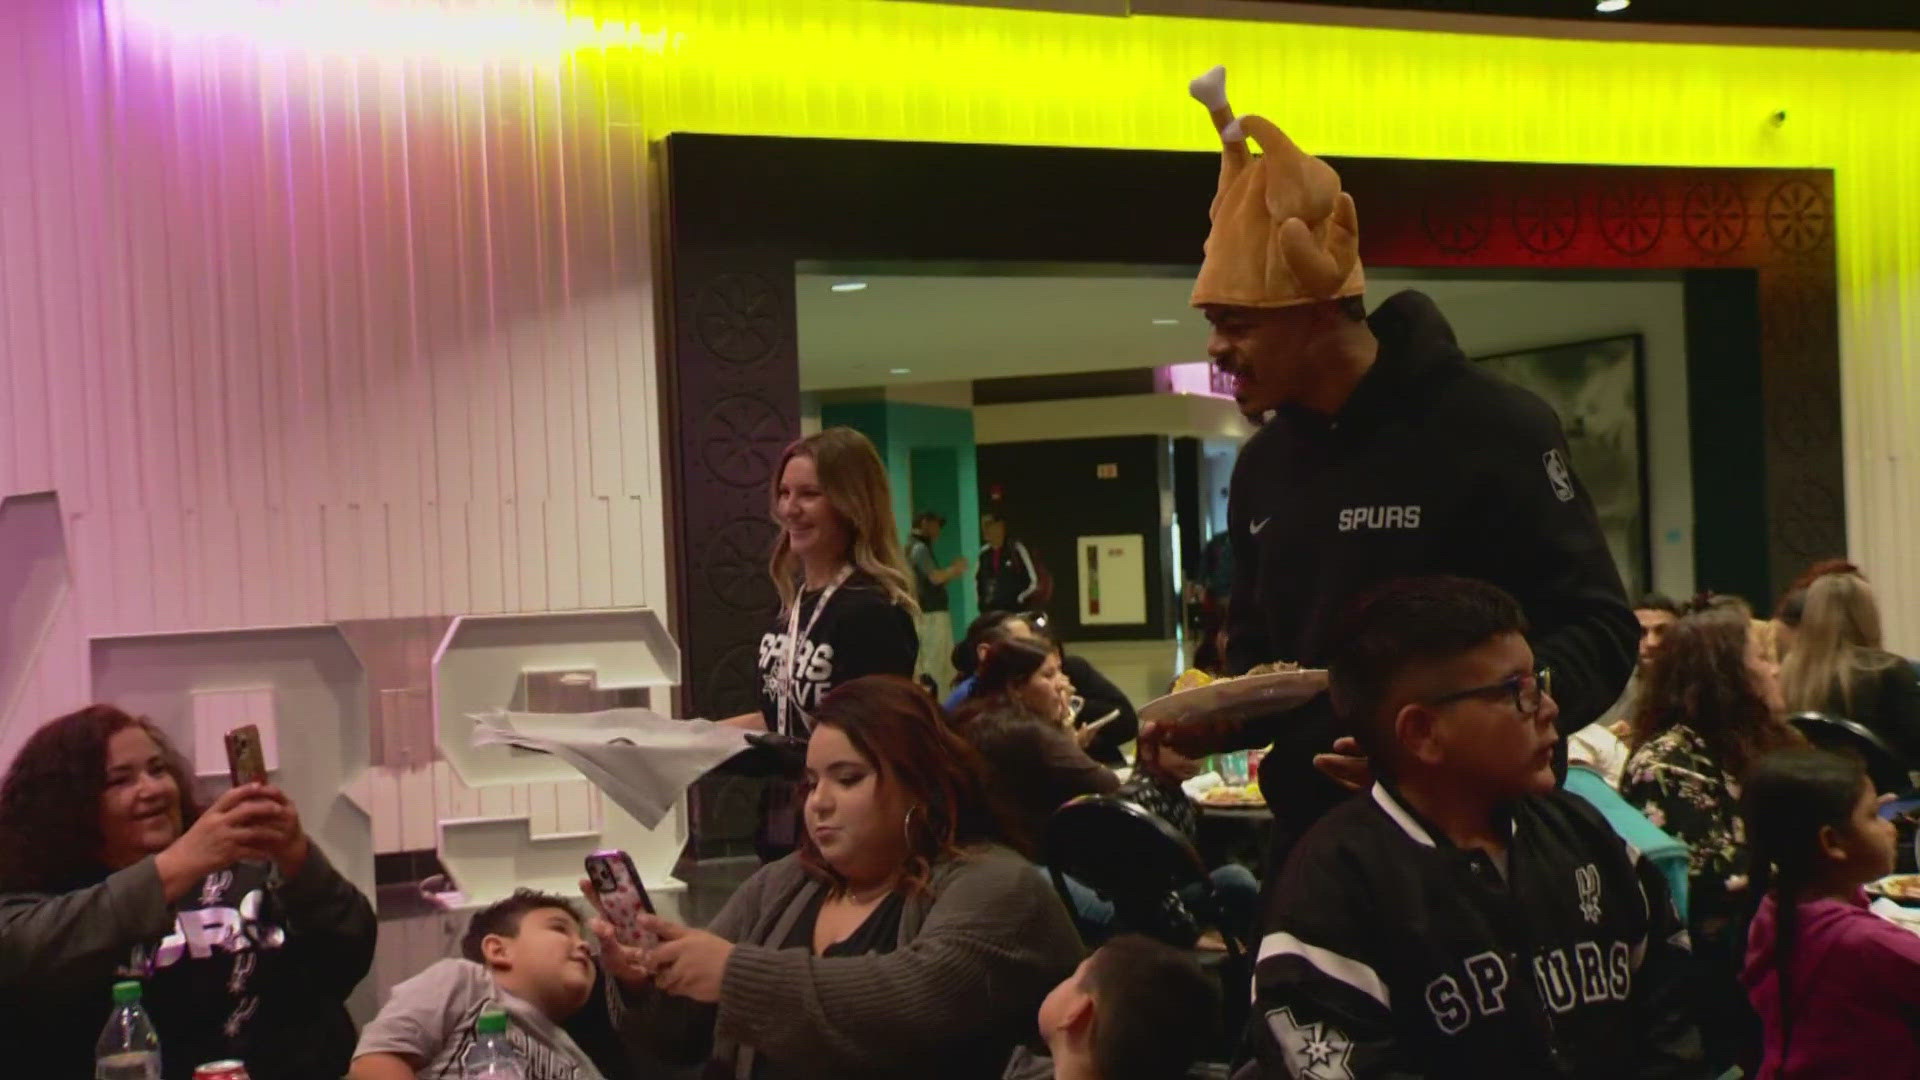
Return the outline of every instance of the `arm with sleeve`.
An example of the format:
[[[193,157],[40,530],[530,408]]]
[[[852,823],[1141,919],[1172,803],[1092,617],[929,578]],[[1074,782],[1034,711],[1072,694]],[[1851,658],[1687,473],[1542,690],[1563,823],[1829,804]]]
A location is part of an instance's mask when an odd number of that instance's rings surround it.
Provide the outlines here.
[[[286,908],[288,923],[287,953],[296,957],[302,979],[324,987],[333,998],[344,1001],[371,969],[377,934],[377,920],[371,904],[363,893],[334,868],[315,843],[298,873],[281,885],[280,896]]]
[[[1027,547],[1022,541],[1014,540],[1009,542],[1014,554],[1017,558],[1025,583],[1017,595],[1018,601],[1023,605],[1035,594],[1040,584],[1040,578]]]
[[[891,953],[819,958],[809,951],[737,944],[728,961],[721,989],[718,1026],[723,1035],[783,1063],[805,1063],[818,1075],[913,1075],[936,1048],[997,1033],[1031,1030],[1033,1012],[1049,990],[1070,972],[1081,951],[1078,939],[1056,895],[1029,863],[1005,851],[962,865],[938,891],[916,936]]]
[[[448,1050],[447,1044],[468,1015],[475,1012],[490,994],[489,976],[474,963],[463,959],[444,959],[396,986],[384,1007],[364,1028],[354,1052],[356,1080],[360,1075],[378,1076],[379,1064],[363,1068],[360,1059],[388,1055],[406,1062],[415,1071],[426,1067]]]
[[[1634,977],[1630,1004],[1638,1043],[1634,1076],[1655,1080],[1701,1076],[1702,1049],[1693,1007],[1693,964],[1687,930],[1659,869],[1650,860],[1628,847],[1648,919],[1644,945]],[[1920,938],[1913,939],[1920,949]]]
[[[1595,721],[1617,700],[1635,666],[1640,629],[1628,602],[1589,494],[1571,470],[1569,452],[1557,418],[1549,407],[1530,395],[1490,418],[1484,455],[1493,482],[1477,511],[1487,517],[1498,557],[1492,579],[1515,596],[1533,624],[1530,640],[1540,665],[1553,669],[1553,696],[1560,707],[1559,730],[1568,735]]]
[[[1268,921],[1273,930],[1262,939],[1255,970],[1252,1038],[1262,1080],[1296,1080],[1324,1076],[1348,1076],[1362,1080],[1411,1080],[1425,1075],[1411,1050],[1399,1041],[1389,989],[1374,965],[1380,941],[1380,916],[1360,882],[1350,880],[1342,857],[1323,846],[1301,850],[1283,873]]]
[[[174,915],[151,856],[114,873],[96,885],[58,895],[19,893],[0,897],[0,998],[29,994],[70,994],[98,986],[103,993],[136,944],[159,938],[173,927]]]

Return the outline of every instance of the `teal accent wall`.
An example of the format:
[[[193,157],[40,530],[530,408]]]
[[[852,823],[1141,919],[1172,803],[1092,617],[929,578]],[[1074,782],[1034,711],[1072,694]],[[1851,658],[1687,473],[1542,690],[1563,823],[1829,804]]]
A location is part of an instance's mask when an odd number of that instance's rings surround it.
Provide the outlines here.
[[[875,443],[885,464],[890,481],[894,514],[904,545],[915,513],[933,509],[947,519],[947,525],[934,547],[937,561],[944,565],[959,555],[969,559],[969,574],[948,584],[956,642],[979,611],[972,573],[979,548],[979,491],[972,410],[876,400],[865,402],[822,405],[822,426],[848,426],[860,431]]]

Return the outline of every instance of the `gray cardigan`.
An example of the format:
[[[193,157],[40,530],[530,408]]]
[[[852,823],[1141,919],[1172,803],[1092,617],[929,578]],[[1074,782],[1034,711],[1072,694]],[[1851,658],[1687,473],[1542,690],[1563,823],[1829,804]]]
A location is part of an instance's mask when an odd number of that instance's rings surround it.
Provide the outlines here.
[[[1014,1046],[1034,1034],[1038,1006],[1050,990],[1073,971],[1082,955],[1082,945],[1060,900],[1030,862],[999,845],[980,845],[934,868],[928,893],[907,897],[895,952],[823,959],[808,949],[779,949],[822,885],[808,876],[795,855],[765,866],[740,887],[707,929],[735,944],[723,976],[718,1006],[701,1005],[654,990],[623,991],[621,1033],[641,1051],[686,1065],[708,1055],[736,1078],[753,1077],[756,1057],[776,1076],[999,1077]]]

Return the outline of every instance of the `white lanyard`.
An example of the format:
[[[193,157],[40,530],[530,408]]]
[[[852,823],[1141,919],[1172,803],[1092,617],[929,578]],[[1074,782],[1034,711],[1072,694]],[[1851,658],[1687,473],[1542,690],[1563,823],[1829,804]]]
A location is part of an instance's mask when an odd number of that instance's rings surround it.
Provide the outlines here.
[[[780,682],[779,719],[782,729],[788,728],[789,711],[799,696],[801,659],[800,641],[811,636],[813,630],[836,590],[852,576],[852,565],[845,565],[821,593],[804,630],[799,627],[799,614],[802,598],[797,596],[790,609],[787,629],[786,678]],[[799,725],[795,724],[789,733],[804,738],[807,733],[798,729]]]

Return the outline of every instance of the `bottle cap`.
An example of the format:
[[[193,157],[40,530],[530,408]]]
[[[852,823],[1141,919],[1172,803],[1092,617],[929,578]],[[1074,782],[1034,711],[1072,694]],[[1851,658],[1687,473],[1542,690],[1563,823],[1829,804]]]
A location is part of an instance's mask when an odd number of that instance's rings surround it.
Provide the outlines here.
[[[509,1022],[505,1011],[489,1010],[481,1013],[478,1018],[476,1025],[477,1032],[482,1035],[499,1034],[505,1034]]]
[[[142,988],[140,983],[136,981],[121,981],[114,984],[112,990],[112,997],[115,1005],[125,1005],[140,1002],[142,995]]]

